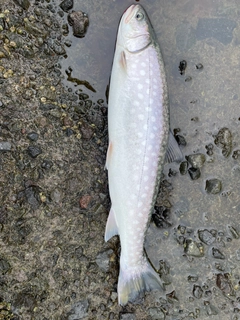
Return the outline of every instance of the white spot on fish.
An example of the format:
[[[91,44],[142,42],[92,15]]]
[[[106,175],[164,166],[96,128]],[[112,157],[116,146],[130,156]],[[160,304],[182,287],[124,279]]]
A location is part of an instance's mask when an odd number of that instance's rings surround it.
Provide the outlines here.
[[[144,67],[146,66],[146,63],[145,62],[141,62],[141,66]]]
[[[148,152],[149,151],[152,149],[152,145],[148,145],[147,148]]]
[[[148,79],[147,77],[145,81],[148,85],[150,82],[149,77]]]
[[[135,106],[139,106],[140,105],[139,101],[135,100],[134,99],[133,105]]]
[[[146,131],[148,127],[146,123],[143,127],[144,130]]]
[[[136,64],[132,64],[132,68],[136,68],[138,66]]]
[[[137,111],[133,108],[131,110],[130,108],[130,113],[133,114]]]
[[[143,87],[144,86],[140,83],[138,83],[137,87],[140,91]]]
[[[139,114],[138,117],[141,121],[142,120],[144,119],[144,115],[143,114]]]
[[[151,98],[149,100],[150,105],[152,105],[154,100]]]
[[[140,75],[144,76],[146,74],[145,70],[140,70]]]
[[[137,135],[139,138],[143,137],[143,133],[142,132],[138,132]]]
[[[137,206],[138,208],[142,207],[143,203],[141,202],[142,201],[138,202]]]
[[[155,138],[155,134],[154,133],[150,133],[150,138],[153,139]]]
[[[144,182],[147,182],[149,178],[148,176],[145,176],[143,179]]]
[[[143,94],[142,93],[138,93],[138,97],[139,99],[143,99]]]

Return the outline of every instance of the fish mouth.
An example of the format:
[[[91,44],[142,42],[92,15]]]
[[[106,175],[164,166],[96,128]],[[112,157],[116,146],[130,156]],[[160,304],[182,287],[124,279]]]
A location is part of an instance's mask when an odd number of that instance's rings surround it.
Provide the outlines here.
[[[128,8],[127,8],[124,14],[126,15],[126,17],[124,21],[126,22],[124,23],[128,23],[131,19],[134,13],[134,9],[136,6],[137,5],[132,5]]]

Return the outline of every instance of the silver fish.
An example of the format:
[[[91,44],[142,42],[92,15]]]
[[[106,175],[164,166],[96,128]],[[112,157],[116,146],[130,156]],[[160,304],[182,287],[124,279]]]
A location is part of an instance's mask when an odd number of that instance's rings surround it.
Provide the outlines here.
[[[170,146],[167,152],[167,158],[171,161],[182,156],[180,150],[175,148],[177,144],[171,133],[169,139],[169,118],[167,85],[163,62],[158,43],[149,19],[145,11],[141,5],[131,5],[124,13],[120,21],[111,76],[108,108],[109,142],[106,164],[108,175],[110,195],[112,204],[106,227],[105,242],[115,235],[119,235],[121,244],[120,271],[118,283],[118,300],[120,305],[125,305],[128,301],[132,301],[142,292],[154,289],[162,289],[162,284],[159,275],[153,270],[144,253],[144,240],[151,215],[153,211],[159,186],[161,173],[165,159],[168,142]]]

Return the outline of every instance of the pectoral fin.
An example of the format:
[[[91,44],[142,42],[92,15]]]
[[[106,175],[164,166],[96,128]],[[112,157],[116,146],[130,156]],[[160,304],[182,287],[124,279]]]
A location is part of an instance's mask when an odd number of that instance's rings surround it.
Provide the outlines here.
[[[121,68],[125,71],[127,70],[127,65],[126,56],[124,51],[122,51],[120,55],[120,64]]]
[[[113,146],[112,142],[109,142],[109,146],[108,147],[106,161],[105,165],[105,169],[108,169],[109,168],[110,158],[111,160],[112,148]]]
[[[111,238],[116,235],[118,235],[118,229],[115,217],[115,214],[113,208],[111,208],[108,218],[105,231],[105,240],[106,242]]]
[[[178,162],[182,161],[183,157],[182,153],[177,142],[174,137],[171,131],[169,132],[169,136],[168,147],[166,153],[165,162],[169,163],[174,162]]]

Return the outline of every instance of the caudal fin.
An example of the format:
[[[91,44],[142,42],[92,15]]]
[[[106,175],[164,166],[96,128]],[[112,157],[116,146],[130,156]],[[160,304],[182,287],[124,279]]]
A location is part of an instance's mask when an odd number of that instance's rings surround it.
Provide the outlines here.
[[[147,260],[146,260],[141,268],[131,270],[131,268],[125,268],[123,269],[120,265],[120,272],[118,282],[118,301],[120,305],[126,305],[129,301],[133,301],[142,293],[146,291],[155,290],[164,290],[164,286],[157,272],[155,272]]]

